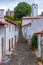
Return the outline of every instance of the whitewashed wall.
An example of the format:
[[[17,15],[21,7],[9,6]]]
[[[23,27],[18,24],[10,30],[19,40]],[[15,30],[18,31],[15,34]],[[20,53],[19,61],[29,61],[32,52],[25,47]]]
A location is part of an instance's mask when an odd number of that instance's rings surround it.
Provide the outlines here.
[[[22,26],[31,22],[31,20],[25,19],[26,20],[22,20]]]
[[[13,38],[13,45],[15,44],[15,26],[11,24],[11,31],[9,31],[9,26],[6,28],[6,53],[9,50],[9,38],[11,40]],[[12,26],[13,26],[13,31],[12,31]],[[12,46],[12,43],[11,43],[11,46]],[[11,41],[12,42],[12,41]]]
[[[2,26],[0,26],[0,62],[2,59],[2,38],[4,38],[4,29],[6,29]]]
[[[2,59],[2,52],[1,41],[1,35],[0,38],[0,63]]]
[[[40,43],[41,39],[40,40],[41,35],[39,33],[37,36],[38,41],[37,39],[38,43],[38,49],[39,57],[41,57],[41,47]]]
[[[2,19],[0,16],[0,21],[6,22],[5,21],[4,16]]]
[[[11,27],[11,31],[9,31],[9,25],[6,29],[6,54],[9,50],[9,38],[11,41],[11,50],[12,48],[12,40],[11,40],[13,37],[13,46],[14,48],[15,40],[15,35],[16,37],[16,43],[18,40],[18,30],[19,32],[18,28],[15,32],[15,25],[11,24],[10,23]],[[12,28],[13,25],[13,30]]]
[[[26,26],[22,27],[22,31],[24,38],[25,36],[25,32],[24,34],[25,30],[26,30],[27,34],[26,33],[28,39],[30,34],[31,37],[35,32],[42,31],[43,29],[43,19],[37,19],[35,20],[31,20],[31,25],[29,27],[29,24],[26,28]],[[23,20],[22,22],[22,26],[28,23],[29,23],[30,20],[25,21],[27,20]],[[27,28],[27,31],[26,29]]]
[[[30,28],[32,30],[35,32],[43,30],[43,19],[38,19],[40,20],[33,20],[33,21]]]
[[[26,28],[26,26],[22,27],[22,32],[23,36],[25,39],[29,39],[29,35],[30,37],[36,32],[43,31],[43,19],[37,19],[35,20],[31,20],[31,24],[29,27],[29,24]],[[38,49],[39,57],[41,57],[41,52],[40,39],[40,35],[39,33],[37,37],[38,41]],[[22,21],[22,26],[26,24],[27,24],[27,21],[25,20]],[[26,38],[25,35],[25,30],[27,32],[26,34]],[[30,20],[28,20],[28,23],[29,23]],[[27,27],[27,31],[26,29]]]
[[[15,32],[16,40],[16,44],[18,42],[19,34],[19,29],[18,26]]]

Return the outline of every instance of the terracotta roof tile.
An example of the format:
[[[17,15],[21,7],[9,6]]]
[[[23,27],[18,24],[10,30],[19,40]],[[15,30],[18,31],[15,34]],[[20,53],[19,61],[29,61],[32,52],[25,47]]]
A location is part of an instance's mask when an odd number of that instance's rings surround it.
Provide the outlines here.
[[[38,16],[34,17],[30,16],[32,17],[26,16],[28,17],[23,17],[22,20],[29,19],[27,20],[39,19],[43,19],[43,16]]]
[[[9,19],[5,18],[5,21],[12,23],[12,24],[17,26],[18,27],[19,27],[18,24],[14,23],[16,22]]]
[[[9,25],[7,24],[9,23],[5,22],[0,21],[0,25]]]
[[[35,34],[39,34],[43,33],[43,29],[42,31],[35,32]]]
[[[30,23],[23,25],[22,27],[31,25],[31,21]]]

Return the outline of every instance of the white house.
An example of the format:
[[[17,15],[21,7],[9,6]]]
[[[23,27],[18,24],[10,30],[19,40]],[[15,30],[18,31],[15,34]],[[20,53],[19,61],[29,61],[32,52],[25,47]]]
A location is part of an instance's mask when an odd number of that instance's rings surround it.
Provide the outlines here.
[[[13,21],[9,19],[5,19],[3,14],[4,12],[4,10],[2,9],[0,9],[0,63],[2,61],[5,56],[9,54],[9,52],[11,52],[13,48],[14,48],[16,43],[17,43],[19,34],[19,26]]]
[[[9,19],[5,19],[5,20],[8,24],[8,27],[6,29],[6,54],[8,54],[8,52],[12,50],[12,47],[13,49],[16,42],[17,44],[18,38],[18,32],[19,34],[18,30],[19,32],[19,28],[17,24]]]
[[[23,17],[22,20],[22,32],[23,36],[26,40],[32,37],[33,34],[37,34],[38,46],[38,52],[39,56],[38,54],[39,58],[41,56],[43,56],[43,16],[37,16],[35,17]]]

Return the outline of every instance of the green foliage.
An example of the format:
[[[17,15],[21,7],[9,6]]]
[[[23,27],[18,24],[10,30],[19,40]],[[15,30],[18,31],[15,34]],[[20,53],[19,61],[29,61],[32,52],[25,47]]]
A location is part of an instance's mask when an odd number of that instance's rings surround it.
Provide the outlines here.
[[[21,28],[22,24],[21,20],[17,20],[15,21]],[[9,19],[13,21],[14,21],[14,17],[10,16],[4,16],[4,17]]]
[[[15,22],[21,27],[22,26],[22,22],[23,21],[19,20]]]
[[[20,19],[24,16],[28,16],[26,15],[30,16],[31,14],[31,6],[25,2],[22,2],[18,4],[14,9],[14,16],[15,20],[19,20]]]
[[[32,39],[30,39],[32,44],[31,47],[32,48],[36,48],[37,50],[38,46],[37,39],[37,35],[34,34],[31,38]]]
[[[14,17],[12,16],[4,16],[4,17],[12,20],[13,21],[14,21]]]
[[[43,16],[43,12],[41,12],[42,17]]]

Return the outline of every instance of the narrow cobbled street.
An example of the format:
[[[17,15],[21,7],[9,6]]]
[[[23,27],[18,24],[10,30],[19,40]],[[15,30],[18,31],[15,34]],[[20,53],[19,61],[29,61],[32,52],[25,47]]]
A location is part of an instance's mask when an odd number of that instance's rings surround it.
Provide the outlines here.
[[[24,42],[20,43],[21,42],[17,43],[12,56],[10,61],[8,63],[4,63],[0,65],[38,65],[37,57],[35,56],[34,51],[30,50],[28,45],[26,44],[28,43],[22,43]],[[21,39],[20,36],[19,39]],[[22,39],[22,41],[23,41],[23,40]]]
[[[17,45],[15,49],[14,53],[9,63],[3,64],[4,65],[38,65],[36,56],[34,55],[34,51],[29,50],[29,49],[28,45],[21,43]]]

